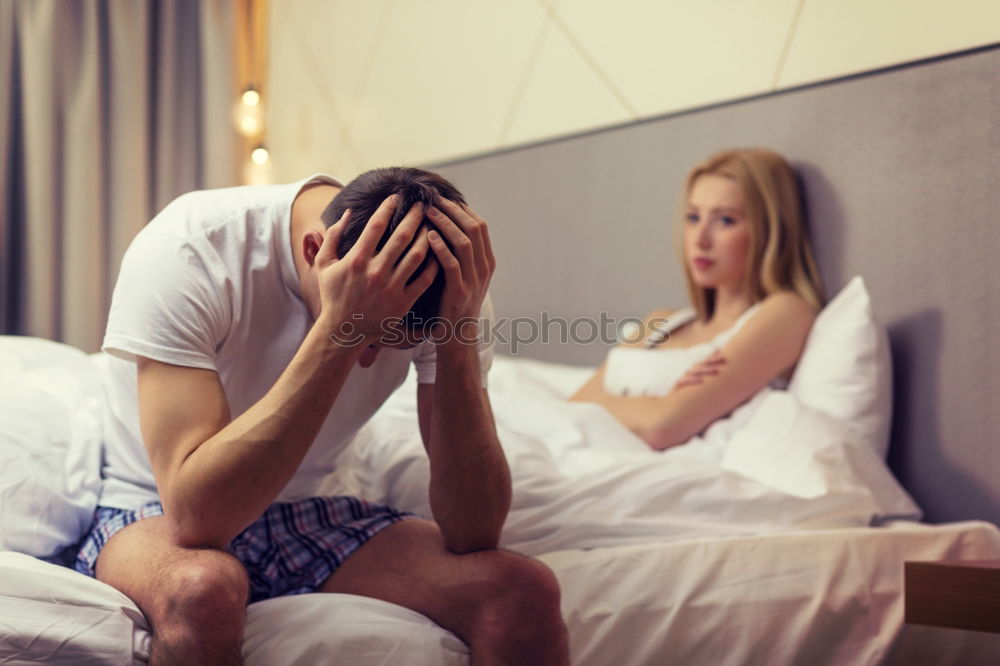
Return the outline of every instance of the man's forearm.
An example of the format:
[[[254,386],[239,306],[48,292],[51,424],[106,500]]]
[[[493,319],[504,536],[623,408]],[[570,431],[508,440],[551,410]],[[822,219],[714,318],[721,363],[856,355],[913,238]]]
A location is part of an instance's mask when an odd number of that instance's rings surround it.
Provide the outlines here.
[[[172,517],[178,540],[182,545],[223,547],[244,528],[258,518],[275,499],[294,474],[318,433],[357,358],[358,350],[340,346],[329,339],[324,324],[317,322],[275,384],[259,401],[188,455],[172,476],[168,487],[160,489],[168,517]]]
[[[496,432],[486,391],[482,387],[477,347],[456,340],[440,344],[437,351],[438,363],[430,425],[428,452],[430,463],[430,502],[434,517],[441,529],[449,549],[455,552],[466,552],[496,547],[511,503],[511,485],[509,468]]]

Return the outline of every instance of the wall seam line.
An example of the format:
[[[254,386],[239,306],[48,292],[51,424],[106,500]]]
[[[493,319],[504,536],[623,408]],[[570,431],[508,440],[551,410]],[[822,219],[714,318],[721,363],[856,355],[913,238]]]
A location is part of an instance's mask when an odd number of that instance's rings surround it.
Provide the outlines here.
[[[515,116],[527,88],[527,85],[536,66],[540,52],[549,28],[550,18],[545,12],[542,19],[538,34],[532,47],[531,51],[514,92],[498,137],[497,144],[502,147],[507,139],[511,130]],[[543,7],[544,12],[544,0],[538,0]]]
[[[771,83],[771,91],[779,90],[779,83],[783,75],[799,23],[805,6],[806,0],[799,0],[797,5],[784,43],[780,53],[775,73]]]
[[[545,7],[553,23],[563,34],[577,53],[591,69],[608,90],[633,118],[638,119],[640,115],[637,109],[614,83],[600,65],[595,57],[590,54],[583,44],[562,20],[555,7],[550,5]]]

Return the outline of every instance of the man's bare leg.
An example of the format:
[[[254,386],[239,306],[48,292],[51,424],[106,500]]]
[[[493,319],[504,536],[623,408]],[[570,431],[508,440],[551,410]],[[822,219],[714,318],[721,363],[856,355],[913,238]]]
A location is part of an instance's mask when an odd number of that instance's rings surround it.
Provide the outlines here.
[[[321,591],[357,594],[389,601],[422,613],[461,638],[469,645],[475,666],[514,665],[533,665],[557,666],[569,663],[567,633],[560,613],[558,581],[547,567],[529,558],[505,551],[495,550],[456,555],[446,550],[438,527],[432,521],[406,520],[384,529],[350,556],[321,587]]]
[[[114,535],[102,549],[96,565],[97,578],[121,591],[136,603],[149,621],[153,632],[150,662],[151,666],[210,664],[220,666],[241,664],[241,650],[248,590],[247,576],[241,564],[229,554],[214,549],[187,549],[176,546],[171,540],[164,517],[154,517],[141,520],[126,527]]]

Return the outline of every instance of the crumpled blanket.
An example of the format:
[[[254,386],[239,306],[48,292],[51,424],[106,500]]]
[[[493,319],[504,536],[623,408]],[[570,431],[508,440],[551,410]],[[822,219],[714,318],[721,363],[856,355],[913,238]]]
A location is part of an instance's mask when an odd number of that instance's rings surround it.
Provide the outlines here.
[[[663,452],[654,452],[599,405],[567,402],[566,397],[589,375],[589,370],[522,359],[498,358],[490,377],[490,395],[499,434],[511,469],[515,494],[500,545],[530,555],[570,548],[586,548],[711,536],[741,535],[786,529],[864,526],[895,518],[920,519],[920,509],[896,481],[879,455],[854,437],[849,425],[800,404],[789,392],[767,388],[688,442]],[[414,381],[412,376],[359,434],[339,462],[336,489],[430,517],[427,493],[428,465],[418,430]]]

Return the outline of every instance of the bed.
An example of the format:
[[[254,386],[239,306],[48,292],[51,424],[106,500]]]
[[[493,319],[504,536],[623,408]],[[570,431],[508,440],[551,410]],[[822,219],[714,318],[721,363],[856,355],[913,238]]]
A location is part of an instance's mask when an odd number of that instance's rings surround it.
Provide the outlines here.
[[[904,560],[1000,558],[1000,530],[986,521],[964,521],[935,526],[917,522],[921,512],[892,477],[873,443],[821,411],[801,406],[790,391],[766,390],[688,444],[665,455],[649,451],[602,409],[564,400],[591,372],[581,366],[498,356],[490,375],[494,412],[515,478],[515,502],[503,536],[503,545],[548,563],[560,581],[574,664],[767,664],[988,663],[1000,650],[1000,636],[904,625],[901,585]],[[83,529],[99,483],[102,354],[88,355],[59,343],[27,338],[0,338],[8,383],[3,389],[2,543],[7,550],[0,553],[0,657],[4,663],[131,664],[148,661],[151,632],[139,608],[115,589],[59,565],[64,545]],[[394,605],[360,597],[314,594],[259,602],[249,607],[243,653],[247,664],[468,664],[468,651],[457,638],[416,613]],[[427,515],[426,462],[416,429],[415,377],[411,375],[343,454],[331,487]],[[33,478],[13,483],[12,473],[33,468]],[[843,296],[864,294],[860,279]],[[828,306],[833,314],[843,309],[843,297]],[[830,316],[813,331],[823,335]]]
[[[936,257],[963,274],[941,276],[950,289],[913,282],[925,263],[924,246],[942,242],[938,224],[922,221],[921,211],[960,206],[962,221],[996,213],[991,178],[998,174],[994,106],[1000,50],[995,48],[588,135],[440,165],[492,223],[500,267],[493,289],[497,312],[512,318],[547,312],[570,320],[606,310],[615,317],[636,316],[682,296],[680,278],[662,275],[662,251],[637,252],[628,239],[646,238],[674,204],[667,196],[640,196],[679,181],[682,168],[734,137],[775,147],[794,159],[806,183],[821,268],[832,298],[818,320],[788,391],[764,391],[688,444],[665,455],[651,453],[599,408],[564,401],[607,351],[598,344],[526,343],[518,354],[497,357],[490,375],[491,399],[515,478],[515,500],[502,545],[544,560],[559,578],[574,664],[993,664],[1000,653],[1000,636],[903,623],[903,561],[1000,558],[1000,497],[987,481],[1000,466],[994,400],[997,355],[982,355],[996,322],[997,294],[963,272],[983,246],[1000,247],[996,227],[948,236],[949,252]],[[49,341],[0,337],[0,664],[140,664],[148,661],[150,629],[134,604],[114,589],[58,565],[87,524],[99,484],[102,358]],[[266,601],[249,606],[243,652],[247,664],[468,664],[468,652],[457,638],[407,609],[360,597],[315,594]],[[426,467],[417,441],[412,376],[346,450],[330,487],[426,513]],[[846,222],[886,196],[857,184],[885,167],[891,156],[893,207],[911,206],[904,228],[917,239]],[[611,277],[627,270],[644,274],[651,293],[616,297]],[[928,187],[929,172],[961,182],[962,200]],[[940,161],[905,159],[900,136]],[[966,104],[944,108],[928,102],[926,90]],[[837,175],[837,166],[853,151],[854,171]],[[612,203],[621,228],[606,234]],[[602,265],[601,280],[587,282],[586,270]],[[516,261],[519,270],[503,270],[504,256]],[[908,111],[885,118],[885,105]],[[571,214],[571,228],[554,220]]]

